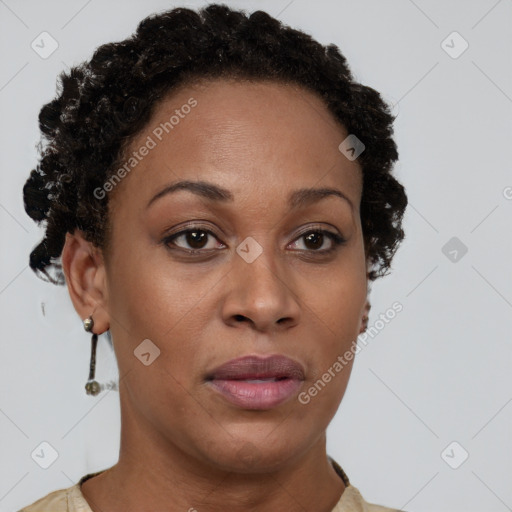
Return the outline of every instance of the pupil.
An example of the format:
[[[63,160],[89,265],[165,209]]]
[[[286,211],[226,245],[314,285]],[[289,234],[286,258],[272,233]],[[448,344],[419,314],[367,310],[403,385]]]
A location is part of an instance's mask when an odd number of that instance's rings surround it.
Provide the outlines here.
[[[187,243],[192,247],[195,249],[201,249],[205,244],[205,242],[207,238],[207,233],[203,231],[193,231],[188,233],[187,234]]]
[[[313,248],[317,248],[322,246],[323,238],[323,234],[319,233],[312,233],[306,236],[306,246],[309,242],[313,241]]]

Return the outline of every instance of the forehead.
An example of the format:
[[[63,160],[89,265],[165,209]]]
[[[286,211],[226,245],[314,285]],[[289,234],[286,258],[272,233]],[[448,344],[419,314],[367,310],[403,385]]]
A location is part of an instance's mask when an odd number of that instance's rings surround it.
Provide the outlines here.
[[[211,81],[203,81],[180,87],[157,105],[148,124],[132,141],[126,152],[124,161],[134,163],[127,176],[116,188],[125,189],[127,194],[147,200],[165,184],[182,179],[213,181],[236,192],[247,193],[249,187],[253,195],[268,196],[270,190],[283,192],[301,187],[340,185],[354,200],[360,196],[362,186],[361,169],[357,161],[349,161],[338,149],[341,142],[348,136],[348,132],[332,115],[320,97],[298,86],[268,81],[253,82],[219,79]]]

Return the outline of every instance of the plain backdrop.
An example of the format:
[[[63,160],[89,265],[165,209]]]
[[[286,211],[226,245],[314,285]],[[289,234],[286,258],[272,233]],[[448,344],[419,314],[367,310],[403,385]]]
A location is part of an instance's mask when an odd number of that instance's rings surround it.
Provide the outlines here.
[[[395,136],[401,158],[394,171],[406,188],[410,203],[404,221],[407,236],[394,259],[392,274],[372,284],[370,325],[376,333],[358,354],[348,390],[328,432],[328,450],[368,501],[416,512],[500,512],[512,509],[512,338],[511,236],[512,180],[510,157],[512,126],[512,2],[508,0],[373,0],[351,1],[262,0],[258,1],[227,1],[227,5],[252,11],[261,8],[290,26],[307,31],[323,44],[335,43],[345,55],[357,80],[378,90],[396,113]],[[117,461],[119,445],[119,395],[114,390],[94,398],[86,396],[83,388],[88,372],[90,341],[65,289],[39,280],[28,267],[28,255],[43,233],[24,212],[21,189],[36,161],[39,108],[55,96],[56,77],[61,71],[90,57],[98,45],[128,37],[145,15],[178,6],[199,7],[207,2],[63,0],[4,0],[0,2],[0,33],[2,64],[0,70],[1,142],[0,232],[0,308],[2,340],[0,382],[0,512],[12,512],[54,490],[74,485],[82,475],[108,467]],[[98,379],[116,378],[116,365],[104,336],[99,337]],[[45,59],[30,46],[46,31],[59,47]],[[404,309],[383,327],[377,321],[398,300]],[[45,470],[36,454],[45,452],[46,462],[55,461]]]

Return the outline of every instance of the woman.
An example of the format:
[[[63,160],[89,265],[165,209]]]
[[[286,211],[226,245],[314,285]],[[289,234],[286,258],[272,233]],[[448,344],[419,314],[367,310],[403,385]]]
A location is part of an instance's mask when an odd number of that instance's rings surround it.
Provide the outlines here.
[[[343,56],[334,45],[324,47],[304,33],[284,26],[261,10],[249,16],[222,5],[211,5],[197,12],[182,7],[142,20],[133,38],[100,47],[89,61],[62,75],[59,96],[40,110],[40,126],[46,141],[38,164],[24,186],[25,210],[37,222],[45,221],[45,237],[29,256],[32,269],[57,285],[66,283],[72,302],[91,338],[92,350],[87,394],[97,395],[103,386],[94,380],[96,336],[110,332],[120,372],[121,443],[119,460],[113,467],[83,476],[72,488],[57,490],[23,509],[27,512],[48,511],[313,511],[317,512],[392,511],[366,502],[338,464],[326,454],[326,429],[343,398],[352,366],[355,341],[367,324],[369,283],[386,274],[403,235],[401,220],[408,201],[403,188],[390,173],[398,155],[392,136],[392,116],[377,92],[354,81]]]

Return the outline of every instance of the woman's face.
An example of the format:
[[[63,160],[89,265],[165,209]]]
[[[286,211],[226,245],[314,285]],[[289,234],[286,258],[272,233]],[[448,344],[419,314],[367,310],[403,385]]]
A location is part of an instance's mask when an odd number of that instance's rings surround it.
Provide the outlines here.
[[[274,468],[300,455],[319,443],[343,396],[351,369],[351,360],[338,372],[332,367],[358,337],[366,296],[366,265],[359,210],[363,181],[359,164],[346,158],[337,147],[349,134],[336,122],[319,98],[303,90],[271,82],[243,83],[220,80],[181,89],[159,105],[147,127],[133,140],[127,152],[126,176],[114,188],[110,202],[111,246],[106,258],[104,307],[108,315],[120,372],[123,427],[137,429],[140,444],[147,435],[173,450],[220,468],[238,471]],[[331,377],[308,401],[304,394],[331,368]],[[225,362],[251,355],[257,359],[246,360],[218,370]],[[164,189],[179,182],[190,184],[161,194]],[[311,193],[321,189],[334,189],[340,193]],[[269,356],[284,356],[290,360],[264,360]],[[347,240],[338,246],[335,236]]]

